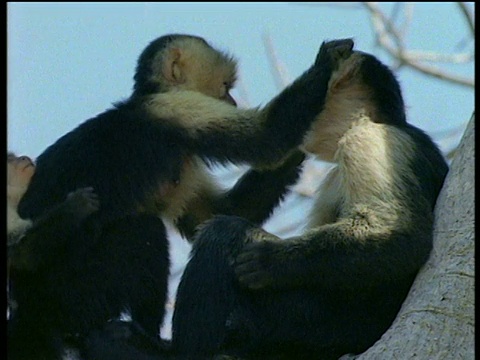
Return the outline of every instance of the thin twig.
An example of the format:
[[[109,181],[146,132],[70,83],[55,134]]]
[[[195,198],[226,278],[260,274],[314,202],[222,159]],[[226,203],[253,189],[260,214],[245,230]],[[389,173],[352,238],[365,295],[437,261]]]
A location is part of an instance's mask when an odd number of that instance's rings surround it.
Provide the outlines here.
[[[238,107],[243,107],[245,108],[250,107],[250,102],[248,96],[248,92],[245,85],[242,74],[239,74],[238,79],[236,83],[235,89],[240,97],[240,99],[236,99]]]
[[[409,29],[413,19],[414,7],[415,5],[411,3],[406,3],[404,7],[405,11],[404,12],[404,22],[400,31],[405,40],[407,36],[407,32]]]
[[[267,31],[263,35],[263,39],[269,61],[271,66],[269,67],[271,68],[275,83],[278,89],[281,90],[287,86],[291,81],[286,69],[279,59],[276,53],[271,37]]]
[[[472,13],[466,4],[467,3],[461,2],[457,2],[457,4],[460,9],[466,20],[470,30],[473,37],[475,37],[475,32],[474,17]]]
[[[369,2],[363,2],[364,7],[369,10],[376,35],[377,40],[381,47],[385,49],[391,56],[399,61],[400,65],[406,65],[417,71],[430,76],[456,84],[469,87],[474,88],[474,80],[449,73],[441,69],[423,64],[416,59],[406,56],[405,53],[401,36],[395,27],[375,3]]]
[[[463,54],[443,54],[434,52],[413,50],[404,50],[404,56],[415,61],[445,62],[446,63],[455,63],[459,64],[462,63],[466,63],[473,62],[474,58],[473,54],[461,53]]]

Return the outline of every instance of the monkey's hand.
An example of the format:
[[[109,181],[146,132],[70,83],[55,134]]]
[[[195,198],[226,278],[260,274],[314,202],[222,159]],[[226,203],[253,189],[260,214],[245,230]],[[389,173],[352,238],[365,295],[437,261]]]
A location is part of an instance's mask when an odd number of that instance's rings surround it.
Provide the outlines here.
[[[335,70],[339,66],[340,62],[346,59],[353,53],[353,49],[354,43],[352,39],[340,39],[327,42],[323,42],[317,55],[314,66],[317,67],[325,67],[329,69]]]
[[[259,228],[255,228],[247,231],[247,243],[236,258],[234,266],[236,275],[241,285],[253,290],[257,290],[273,286],[275,286],[277,273],[274,269],[279,257],[282,257],[284,253],[284,241],[276,236],[265,231]]]
[[[87,187],[83,188],[80,188],[68,194],[66,199],[64,205],[68,211],[72,213],[78,221],[82,220],[99,209],[100,205],[98,195],[94,191],[93,187]]]

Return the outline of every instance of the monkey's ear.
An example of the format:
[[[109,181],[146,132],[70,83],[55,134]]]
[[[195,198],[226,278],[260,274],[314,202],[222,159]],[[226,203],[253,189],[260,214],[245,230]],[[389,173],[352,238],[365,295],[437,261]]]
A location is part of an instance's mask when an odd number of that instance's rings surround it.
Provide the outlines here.
[[[167,53],[164,59],[162,68],[163,74],[168,81],[175,84],[180,84],[185,82],[185,75],[183,70],[182,61],[182,50],[178,48],[172,48],[167,50]]]

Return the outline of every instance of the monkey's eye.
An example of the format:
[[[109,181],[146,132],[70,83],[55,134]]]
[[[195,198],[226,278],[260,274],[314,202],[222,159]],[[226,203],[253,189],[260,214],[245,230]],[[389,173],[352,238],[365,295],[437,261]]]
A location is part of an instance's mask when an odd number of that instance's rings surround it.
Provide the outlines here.
[[[228,93],[229,89],[228,84],[227,82],[223,82],[221,86],[220,87],[220,97],[226,96],[225,95]]]
[[[223,86],[225,87],[225,91],[227,92],[231,90],[233,87],[233,83],[229,82],[223,82]]]

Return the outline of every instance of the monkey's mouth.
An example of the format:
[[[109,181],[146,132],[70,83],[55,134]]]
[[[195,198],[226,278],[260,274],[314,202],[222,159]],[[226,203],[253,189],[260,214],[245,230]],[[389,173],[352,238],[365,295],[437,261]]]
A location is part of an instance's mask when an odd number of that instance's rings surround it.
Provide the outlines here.
[[[35,163],[28,157],[24,157],[26,158],[22,159],[25,164],[24,169],[28,168],[29,167],[35,167]]]

